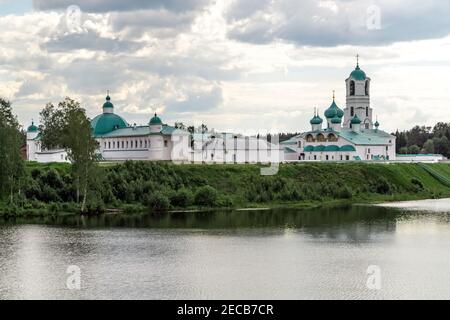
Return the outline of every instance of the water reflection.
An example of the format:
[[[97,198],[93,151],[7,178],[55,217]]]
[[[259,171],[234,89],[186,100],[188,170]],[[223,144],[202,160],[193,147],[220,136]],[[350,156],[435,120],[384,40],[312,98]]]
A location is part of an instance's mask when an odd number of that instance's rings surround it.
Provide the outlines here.
[[[450,224],[448,212],[409,211],[400,208],[351,206],[336,208],[326,208],[303,211],[293,210],[199,212],[133,215],[106,215],[88,218],[63,216],[41,219],[22,219],[0,221],[0,298],[71,298],[95,299],[121,298],[132,299],[196,298],[235,299],[322,298],[329,299],[370,298],[450,298],[450,252]],[[373,291],[366,288],[366,268],[371,264],[379,265],[383,274],[383,290]],[[67,265],[76,264],[82,269],[82,291],[69,291],[65,286]]]

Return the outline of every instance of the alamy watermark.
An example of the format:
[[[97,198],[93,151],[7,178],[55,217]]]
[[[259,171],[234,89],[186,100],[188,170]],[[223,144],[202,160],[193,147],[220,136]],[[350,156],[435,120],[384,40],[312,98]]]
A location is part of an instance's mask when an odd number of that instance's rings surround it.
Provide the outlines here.
[[[381,288],[381,280],[382,282],[381,275],[381,269],[379,266],[375,265],[371,265],[367,268],[366,272],[368,276],[366,283],[366,287],[370,290],[380,290]]]
[[[81,270],[79,266],[75,265],[71,265],[67,268],[66,272],[68,276],[66,280],[66,285],[67,289],[72,290],[81,290]]]

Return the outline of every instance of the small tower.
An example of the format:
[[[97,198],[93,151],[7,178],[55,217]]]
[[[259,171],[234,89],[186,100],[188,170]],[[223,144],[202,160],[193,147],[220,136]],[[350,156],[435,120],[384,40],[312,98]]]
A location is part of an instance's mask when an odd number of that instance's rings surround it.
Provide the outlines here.
[[[318,111],[317,113],[315,108],[314,110],[314,116],[310,121],[310,123],[312,127],[312,131],[318,131],[322,129],[322,125],[323,121],[318,114]]]
[[[27,134],[26,132],[27,139],[26,143],[27,147],[27,160],[32,161],[30,160],[35,160],[35,155],[39,150],[39,142],[35,140],[38,136],[39,135],[39,131],[38,127],[34,125],[34,121],[33,120],[31,124],[27,129]]]
[[[111,99],[109,94],[109,90],[108,90],[106,98],[106,102],[103,105],[103,113],[105,114],[110,113],[114,113],[114,106],[110,101]]]
[[[372,114],[372,109],[370,106],[370,84],[371,80],[359,66],[359,55],[357,55],[357,64],[355,69],[351,73],[348,79],[346,79],[346,107],[344,110],[345,113],[343,127],[350,128],[350,121],[356,114],[360,119],[364,129],[373,129]]]
[[[154,133],[163,131],[162,130],[162,122],[161,118],[158,117],[156,113],[153,115],[155,116],[150,119],[149,124],[150,132]]]

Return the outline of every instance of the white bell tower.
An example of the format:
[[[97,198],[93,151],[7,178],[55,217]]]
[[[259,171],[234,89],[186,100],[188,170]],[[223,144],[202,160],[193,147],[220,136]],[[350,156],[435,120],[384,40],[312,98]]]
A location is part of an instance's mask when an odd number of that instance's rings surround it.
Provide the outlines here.
[[[348,79],[346,79],[346,107],[344,110],[344,117],[343,128],[350,128],[351,119],[356,115],[361,121],[361,129],[373,129],[372,113],[372,109],[370,106],[370,84],[371,80],[361,68],[360,70],[359,61],[359,55],[357,55],[357,66],[351,73]]]

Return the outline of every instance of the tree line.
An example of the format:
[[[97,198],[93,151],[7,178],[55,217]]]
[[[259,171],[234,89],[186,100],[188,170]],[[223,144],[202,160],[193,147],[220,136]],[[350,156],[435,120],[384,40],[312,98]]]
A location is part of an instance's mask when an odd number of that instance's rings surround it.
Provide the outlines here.
[[[397,131],[393,134],[397,137],[396,142],[396,152],[402,154],[417,154],[421,153],[432,154],[441,154],[449,158],[450,156],[450,123],[440,122],[433,127],[427,126],[416,126],[409,130],[403,131]]]

